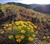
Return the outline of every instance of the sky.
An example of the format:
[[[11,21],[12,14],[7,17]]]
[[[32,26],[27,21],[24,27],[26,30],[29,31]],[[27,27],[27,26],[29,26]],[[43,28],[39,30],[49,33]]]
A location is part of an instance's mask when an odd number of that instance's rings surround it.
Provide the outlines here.
[[[11,2],[17,2],[27,4],[50,4],[50,0],[0,0],[0,3],[4,3]]]

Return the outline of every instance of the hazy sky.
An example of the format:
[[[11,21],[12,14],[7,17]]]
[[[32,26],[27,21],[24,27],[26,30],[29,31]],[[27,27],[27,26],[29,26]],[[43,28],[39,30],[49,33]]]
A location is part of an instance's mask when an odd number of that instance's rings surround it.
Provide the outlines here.
[[[26,4],[50,4],[50,0],[0,0],[0,3],[4,3],[11,2],[18,2]]]

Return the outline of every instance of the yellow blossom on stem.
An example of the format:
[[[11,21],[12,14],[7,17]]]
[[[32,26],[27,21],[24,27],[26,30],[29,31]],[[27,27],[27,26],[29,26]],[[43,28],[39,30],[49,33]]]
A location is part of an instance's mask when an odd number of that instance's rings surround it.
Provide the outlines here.
[[[20,38],[23,39],[26,37],[23,35],[21,35]]]
[[[8,37],[9,39],[13,39],[13,35],[9,35]]]
[[[12,24],[9,24],[9,26],[12,26]]]
[[[12,31],[12,27],[9,27],[8,30],[11,31]]]
[[[21,39],[16,39],[16,42],[21,42]]]
[[[35,37],[37,35],[34,34],[31,36]]]
[[[33,27],[37,29],[37,26],[33,25],[35,26]]]
[[[19,38],[21,36],[19,35],[15,35],[15,38]]]
[[[34,32],[33,28],[32,30],[29,31]]]
[[[21,30],[22,28],[22,26],[18,26],[18,30]]]
[[[2,31],[1,30],[1,34],[4,34],[6,32]]]
[[[29,41],[33,41],[33,38],[31,37],[28,38]]]
[[[15,22],[16,26],[17,25],[21,24],[19,22]]]
[[[23,24],[23,28],[26,28],[28,26],[24,25]]]
[[[14,30],[18,30],[17,29],[16,25],[15,27],[13,27]]]
[[[27,29],[30,31],[30,30],[29,26]]]
[[[25,30],[21,30],[21,33],[25,33],[26,31]]]
[[[44,36],[43,39],[46,39],[46,36]]]
[[[6,29],[6,26],[2,27],[5,29]]]

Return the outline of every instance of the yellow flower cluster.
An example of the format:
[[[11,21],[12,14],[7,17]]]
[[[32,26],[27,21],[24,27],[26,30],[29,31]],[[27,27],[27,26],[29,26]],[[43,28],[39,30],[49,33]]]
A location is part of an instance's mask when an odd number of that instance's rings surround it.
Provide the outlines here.
[[[26,37],[23,35],[15,35],[16,41],[18,42],[22,42],[20,41]],[[12,35],[8,35],[8,39],[10,39],[10,40],[14,38],[14,36]]]
[[[15,39],[17,42],[21,42],[24,38],[27,38],[28,39],[28,41],[33,41],[34,40],[34,38],[36,35],[34,34],[34,30],[37,29],[37,26],[32,23],[28,21],[16,21],[16,22],[12,22],[11,24],[5,24],[5,26],[3,27],[5,29],[5,31],[8,31],[8,33],[10,33],[11,34],[12,33],[12,35],[10,35],[8,34],[8,37],[9,39],[13,39],[15,37]],[[4,31],[1,32],[1,33],[4,33]],[[15,35],[13,36],[13,35]],[[9,31],[10,31],[10,32]],[[36,32],[37,32],[37,31]],[[29,36],[28,36],[29,35]]]
[[[23,35],[19,36],[21,35],[15,35],[16,41],[18,42],[22,42],[20,41],[26,37]]]

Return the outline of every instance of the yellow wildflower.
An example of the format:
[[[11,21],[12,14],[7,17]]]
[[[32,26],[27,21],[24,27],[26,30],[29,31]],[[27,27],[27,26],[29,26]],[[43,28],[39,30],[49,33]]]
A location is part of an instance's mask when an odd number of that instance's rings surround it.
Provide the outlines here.
[[[28,27],[26,25],[22,25],[24,29],[25,28]]]
[[[25,30],[21,30],[21,33],[25,33],[26,31]]]
[[[37,26],[33,25],[35,26],[33,27],[37,29]]]
[[[12,27],[9,27],[8,30],[11,31],[12,29]]]
[[[18,30],[17,29],[16,25],[15,27],[13,27],[14,30]]]
[[[36,35],[38,32],[39,31],[36,31]]]
[[[13,39],[13,35],[9,35],[8,37],[9,39]]]
[[[12,24],[9,24],[9,26],[12,26]]]
[[[21,35],[20,38],[23,39],[25,38],[24,35]]]
[[[2,27],[5,29],[6,29],[6,26]]]
[[[32,29],[34,29],[32,25],[30,25],[28,26]]]
[[[46,36],[44,36],[43,39],[46,39]]]
[[[31,27],[32,29],[32,27],[29,23],[29,27]]]
[[[17,42],[21,42],[21,39],[16,39]]]
[[[29,31],[34,32],[33,28],[32,30]]]
[[[2,31],[1,34],[4,34],[4,31]]]
[[[37,35],[34,34],[31,36],[35,37]]]
[[[31,37],[28,38],[29,41],[33,41],[33,38]]]
[[[27,25],[29,23],[26,22],[25,24]]]
[[[8,24],[4,25],[8,27],[9,25]]]
[[[29,26],[27,29],[30,30]]]
[[[17,25],[21,24],[19,22],[15,22],[16,26]]]
[[[22,26],[18,26],[18,30],[21,30]]]
[[[23,25],[24,25],[22,21],[21,23]]]
[[[19,35],[15,35],[15,38],[19,38],[21,36]]]

